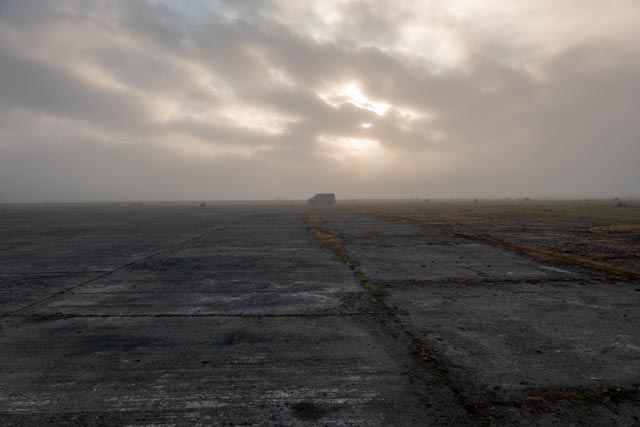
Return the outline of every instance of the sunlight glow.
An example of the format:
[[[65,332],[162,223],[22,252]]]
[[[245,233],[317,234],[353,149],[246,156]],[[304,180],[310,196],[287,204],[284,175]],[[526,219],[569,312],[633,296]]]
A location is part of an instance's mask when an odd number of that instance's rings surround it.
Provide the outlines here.
[[[379,142],[375,139],[363,138],[343,137],[331,135],[323,135],[317,138],[327,151],[328,155],[342,163],[354,166],[362,164],[372,167],[381,165],[387,160],[383,149]]]
[[[380,116],[383,116],[390,107],[390,105],[382,102],[377,102],[369,100],[361,91],[356,84],[349,84],[342,89],[340,95],[347,97],[349,102],[356,106],[360,108],[366,109],[374,112]]]
[[[339,141],[345,149],[353,152],[357,152],[364,153],[369,151],[377,145],[377,141],[369,139],[355,138],[344,138]]]
[[[391,106],[391,105],[384,102],[370,100],[367,96],[366,97],[356,83],[350,83],[345,85],[341,86],[336,89],[335,87],[327,93],[318,93],[318,96],[324,101],[335,108],[338,108],[344,104],[350,104],[362,109],[363,109],[373,112],[379,116],[383,116]]]
[[[433,120],[434,116],[427,111],[420,111],[404,107],[395,107],[393,111],[397,120],[398,126],[401,129],[405,131],[412,131],[423,122]]]
[[[361,128],[366,129],[370,128],[372,125],[372,123],[368,122],[363,122],[365,123],[361,123],[360,126]]]

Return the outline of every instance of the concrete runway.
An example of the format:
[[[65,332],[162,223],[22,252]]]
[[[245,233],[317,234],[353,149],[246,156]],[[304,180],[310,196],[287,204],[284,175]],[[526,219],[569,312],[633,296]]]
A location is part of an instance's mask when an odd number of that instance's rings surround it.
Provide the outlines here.
[[[214,204],[202,209],[188,204],[132,204],[9,206],[0,215],[0,424],[5,425],[306,425],[640,425],[640,284],[616,281],[576,267],[549,265],[502,249],[447,234],[445,227],[424,227],[336,208],[308,212],[304,205]],[[339,238],[341,246],[329,246],[318,235]]]

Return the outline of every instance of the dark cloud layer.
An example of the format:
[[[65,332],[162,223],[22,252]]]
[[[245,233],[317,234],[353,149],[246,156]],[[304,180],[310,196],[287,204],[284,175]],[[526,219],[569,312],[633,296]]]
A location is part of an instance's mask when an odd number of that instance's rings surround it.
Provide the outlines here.
[[[333,191],[345,197],[639,196],[640,122],[640,64],[637,42],[640,14],[638,3],[622,0],[614,6],[596,2],[523,1],[509,8],[503,0],[482,3],[426,1],[394,8],[381,2],[192,1],[0,0],[0,193],[6,201],[75,200],[298,198],[319,191]]]

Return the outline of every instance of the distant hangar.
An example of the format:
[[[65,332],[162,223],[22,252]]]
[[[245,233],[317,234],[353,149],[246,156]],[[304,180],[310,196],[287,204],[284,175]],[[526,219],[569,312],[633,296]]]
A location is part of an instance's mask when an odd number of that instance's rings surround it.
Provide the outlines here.
[[[307,200],[307,204],[311,206],[331,206],[336,204],[336,198],[334,193],[320,193],[315,195]]]

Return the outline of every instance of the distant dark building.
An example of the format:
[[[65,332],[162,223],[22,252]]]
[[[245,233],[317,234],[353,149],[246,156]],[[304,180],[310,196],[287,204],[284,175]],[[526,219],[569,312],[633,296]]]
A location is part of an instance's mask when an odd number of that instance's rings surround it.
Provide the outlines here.
[[[307,200],[307,204],[312,206],[315,205],[323,205],[321,206],[336,205],[336,199],[335,194],[331,193],[321,193],[314,196]]]

